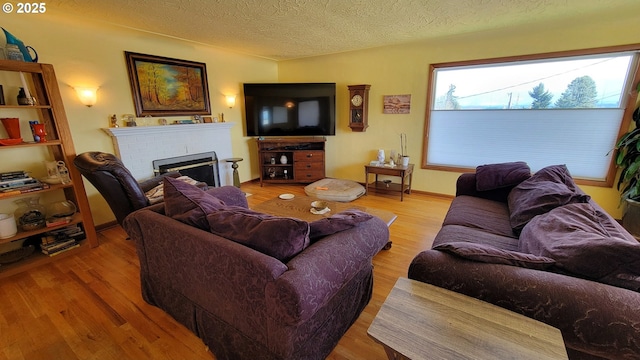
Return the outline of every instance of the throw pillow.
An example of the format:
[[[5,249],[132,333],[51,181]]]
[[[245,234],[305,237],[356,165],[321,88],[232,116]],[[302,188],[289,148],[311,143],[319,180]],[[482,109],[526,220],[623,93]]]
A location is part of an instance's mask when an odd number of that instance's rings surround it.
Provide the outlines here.
[[[315,241],[322,237],[326,236],[355,227],[359,223],[369,220],[374,217],[367,213],[355,209],[351,209],[333,215],[329,217],[323,218],[309,223],[310,228],[310,232],[309,236],[311,241]]]
[[[169,177],[164,177],[163,184],[165,215],[189,225],[197,227],[204,230],[209,230],[209,226],[206,217],[207,214],[225,207],[225,203],[221,200],[197,187],[186,182]]]
[[[485,191],[514,186],[529,178],[531,175],[531,171],[526,162],[509,162],[505,163],[491,164],[478,166],[476,169],[476,191]]]
[[[294,257],[309,245],[309,223],[298,219],[281,217],[265,214],[241,207],[235,206],[229,206],[207,215],[210,231],[214,234],[239,243],[284,262]]]
[[[555,261],[551,258],[501,249],[488,245],[476,243],[462,242],[453,242],[436,245],[433,249],[446,252],[469,260],[486,263],[497,264],[501,264],[515,266],[531,269],[542,270],[547,269],[554,265]]]
[[[543,214],[557,207],[572,203],[584,203],[590,200],[589,196],[581,192],[577,191],[577,187],[573,181],[565,165],[558,165],[545,168],[536,173],[528,179],[519,184],[510,192],[507,200],[510,213],[510,223],[515,233],[519,233],[526,224],[533,218],[538,215]]]
[[[559,165],[554,165],[548,166],[537,171],[533,176],[539,181],[548,181],[565,184],[571,191],[576,191],[578,188],[573,179],[568,169],[563,163]]]
[[[640,243],[618,225],[605,213],[588,203],[578,203],[562,206],[535,218],[524,227],[519,240],[519,250],[536,255],[550,257],[556,261],[556,267],[573,275],[632,290],[640,291]]]

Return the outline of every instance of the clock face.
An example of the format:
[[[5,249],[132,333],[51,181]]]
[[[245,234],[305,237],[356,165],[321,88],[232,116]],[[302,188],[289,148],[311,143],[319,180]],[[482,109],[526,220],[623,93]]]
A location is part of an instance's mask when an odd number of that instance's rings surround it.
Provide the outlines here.
[[[358,106],[362,105],[363,101],[363,99],[361,95],[357,94],[351,98],[351,102],[354,106]]]

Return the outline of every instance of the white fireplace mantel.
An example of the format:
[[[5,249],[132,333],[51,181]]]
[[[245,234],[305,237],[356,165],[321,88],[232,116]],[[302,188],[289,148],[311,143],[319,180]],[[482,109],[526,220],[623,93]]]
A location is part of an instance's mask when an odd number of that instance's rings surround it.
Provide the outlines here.
[[[223,123],[214,123],[192,124],[167,125],[161,126],[148,126],[130,127],[104,128],[103,130],[113,137],[130,136],[146,136],[169,133],[173,134],[187,132],[187,133],[204,131],[219,130],[230,130],[235,123],[227,122]]]
[[[233,183],[231,166],[222,160],[233,157],[231,141],[231,128],[236,124],[231,122],[224,123],[184,124],[175,125],[128,127],[108,128],[102,129],[111,136],[116,154],[137,180],[153,177],[153,160],[206,152],[215,151],[219,161],[219,165],[221,185],[229,185]]]

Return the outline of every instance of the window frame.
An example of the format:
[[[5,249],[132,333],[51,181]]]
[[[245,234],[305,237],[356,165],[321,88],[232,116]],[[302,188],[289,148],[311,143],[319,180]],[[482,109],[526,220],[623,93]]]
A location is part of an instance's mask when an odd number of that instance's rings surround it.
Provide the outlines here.
[[[486,65],[522,61],[553,59],[575,56],[581,56],[636,51],[640,51],[640,44],[625,45],[585,49],[503,57],[429,64],[427,95],[423,140],[421,168],[433,170],[464,173],[475,172],[475,168],[435,165],[427,165],[430,121],[433,105],[435,88],[434,77],[435,70],[439,68]],[[640,81],[640,62],[639,60],[631,70],[632,85],[627,94],[622,96],[623,119],[616,139],[628,131],[631,124],[632,115],[635,109],[638,97],[638,88]],[[610,161],[608,170],[604,180],[581,179],[577,178],[576,183],[583,185],[609,187],[613,186],[616,174],[616,169],[613,156]]]

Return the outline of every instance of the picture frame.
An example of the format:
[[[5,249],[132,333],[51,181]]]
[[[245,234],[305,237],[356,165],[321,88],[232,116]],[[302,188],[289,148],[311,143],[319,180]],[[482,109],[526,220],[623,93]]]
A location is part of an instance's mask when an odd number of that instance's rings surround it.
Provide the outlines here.
[[[409,114],[411,109],[411,94],[404,94],[400,95],[383,95],[383,114]]]
[[[153,116],[177,116],[210,115],[211,113],[206,67],[204,63],[183,60],[159,56],[143,54],[125,51],[125,55],[130,83],[137,117]]]

